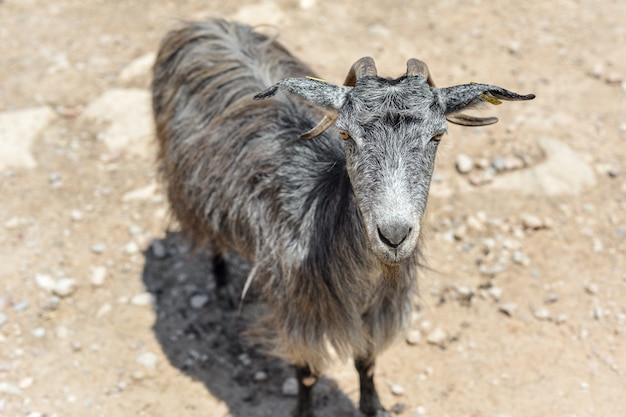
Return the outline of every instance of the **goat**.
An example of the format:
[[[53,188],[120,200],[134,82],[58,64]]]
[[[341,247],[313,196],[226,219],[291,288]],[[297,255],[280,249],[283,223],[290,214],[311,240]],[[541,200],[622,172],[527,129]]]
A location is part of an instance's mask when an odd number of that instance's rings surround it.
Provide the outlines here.
[[[388,416],[379,399],[374,383],[375,358],[407,326],[419,263],[418,241],[437,149],[449,122],[474,126],[495,123],[498,119],[473,117],[459,112],[486,101],[531,100],[535,95],[521,95],[487,84],[467,84],[444,88],[435,87],[426,65],[415,58],[408,61],[406,74],[396,79],[378,77],[373,59],[363,57],[352,66],[343,86],[312,78],[312,71],[275,41],[243,25],[216,19],[206,23],[190,23],[168,34],[162,42],[154,68],[153,103],[159,145],[159,163],[173,213],[183,230],[199,242],[209,241],[216,248],[215,265],[223,269],[225,251],[234,250],[247,259],[252,266],[246,287],[253,279],[269,308],[268,322],[275,328],[274,350],[295,365],[300,390],[293,416],[312,416],[312,388],[332,357],[353,358],[360,378],[360,410],[367,416]]]

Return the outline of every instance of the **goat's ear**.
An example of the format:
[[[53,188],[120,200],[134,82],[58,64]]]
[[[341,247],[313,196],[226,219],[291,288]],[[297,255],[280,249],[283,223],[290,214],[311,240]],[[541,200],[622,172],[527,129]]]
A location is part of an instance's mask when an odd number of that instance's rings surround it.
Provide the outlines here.
[[[286,92],[297,96],[314,106],[327,110],[331,110],[338,111],[343,105],[346,99],[346,95],[350,91],[351,87],[340,86],[313,78],[306,77],[304,78],[292,78],[284,79],[253,97],[256,101],[274,96],[279,88]]]
[[[477,118],[457,113],[465,109],[471,108],[482,103],[487,102],[494,104],[501,104],[500,100],[515,101],[531,100],[535,98],[535,94],[521,95],[496,86],[484,84],[465,84],[456,86],[443,88],[438,89],[445,109],[445,113],[449,121],[455,123],[465,125],[476,126],[490,124],[497,122],[497,118]]]

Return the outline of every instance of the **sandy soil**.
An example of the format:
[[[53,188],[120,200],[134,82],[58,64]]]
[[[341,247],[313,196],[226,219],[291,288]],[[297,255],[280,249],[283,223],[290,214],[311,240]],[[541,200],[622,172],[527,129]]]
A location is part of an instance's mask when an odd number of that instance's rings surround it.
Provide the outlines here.
[[[558,0],[550,2],[452,1],[328,1],[150,1],[0,0],[0,151],[3,155],[0,192],[0,416],[287,416],[295,401],[280,388],[291,372],[287,364],[254,351],[240,336],[245,320],[222,306],[213,293],[213,277],[203,256],[189,256],[186,243],[171,233],[164,196],[156,183],[147,99],[150,59],[163,35],[179,21],[222,16],[266,27],[324,78],[341,83],[350,64],[362,55],[374,56],[381,74],[397,76],[412,55],[427,61],[439,86],[479,81],[537,95],[537,100],[487,108],[501,119],[495,126],[474,129],[452,126],[441,147],[423,234],[429,268],[418,277],[421,293],[409,342],[400,340],[378,360],[378,382],[384,403],[404,416],[493,416],[618,417],[626,415],[626,148],[626,3]],[[329,371],[315,394],[318,416],[356,416],[357,378],[350,364],[338,364]],[[10,144],[18,111],[37,108],[41,124],[30,146]],[[454,164],[462,153],[473,163],[470,173],[460,174]],[[8,152],[10,145],[22,149],[19,158]],[[108,108],[95,106],[108,94]],[[26,131],[37,124],[27,118]]]

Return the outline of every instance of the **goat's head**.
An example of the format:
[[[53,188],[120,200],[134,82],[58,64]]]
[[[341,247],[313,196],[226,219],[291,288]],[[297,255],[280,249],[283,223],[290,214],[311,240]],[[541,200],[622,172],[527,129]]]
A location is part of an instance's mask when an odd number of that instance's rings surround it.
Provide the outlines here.
[[[378,78],[374,60],[366,56],[352,66],[343,87],[312,78],[286,78],[254,97],[260,99],[273,96],[279,88],[327,111],[328,115],[314,128],[302,135],[302,139],[309,139],[318,135],[335,123],[340,137],[344,142],[348,172],[356,200],[368,233],[371,249],[384,264],[398,264],[411,256],[416,248],[432,175],[437,147],[447,129],[446,119],[453,123],[476,126],[497,123],[496,117],[482,118],[463,115],[461,111],[485,101],[498,104],[500,100],[531,100],[535,95],[522,96],[493,85],[479,84],[467,84],[444,88],[436,88],[425,64],[415,58],[408,61],[406,75],[396,79]]]

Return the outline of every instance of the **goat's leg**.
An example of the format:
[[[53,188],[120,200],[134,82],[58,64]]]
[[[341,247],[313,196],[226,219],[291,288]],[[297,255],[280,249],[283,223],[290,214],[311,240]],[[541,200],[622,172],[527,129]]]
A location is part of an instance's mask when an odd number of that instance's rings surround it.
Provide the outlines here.
[[[218,298],[226,302],[231,309],[235,308],[236,304],[235,299],[234,292],[228,276],[228,271],[227,264],[222,253],[217,252],[212,259],[213,272],[215,277],[216,287],[216,291]]]
[[[359,407],[360,411],[368,417],[390,417],[390,414],[385,410],[380,401],[374,382],[374,376],[375,356],[370,356],[365,358],[355,358],[355,365],[357,371],[358,371],[360,383],[360,396]]]
[[[319,378],[315,375],[314,375],[308,366],[296,366],[296,377],[298,381],[298,394],[297,405],[292,413],[292,417],[314,417],[312,404],[313,396],[313,387]]]

